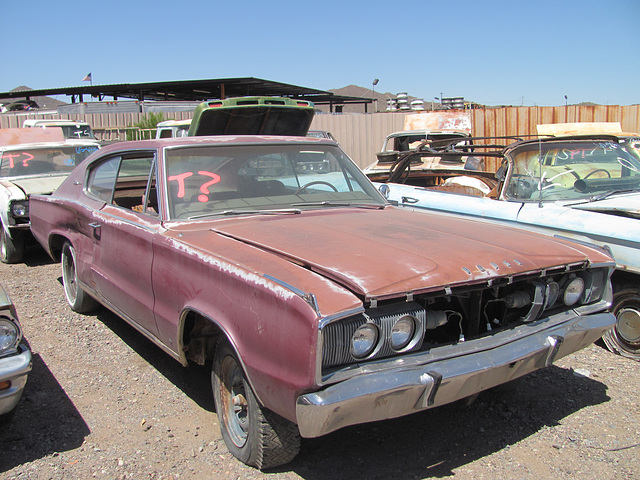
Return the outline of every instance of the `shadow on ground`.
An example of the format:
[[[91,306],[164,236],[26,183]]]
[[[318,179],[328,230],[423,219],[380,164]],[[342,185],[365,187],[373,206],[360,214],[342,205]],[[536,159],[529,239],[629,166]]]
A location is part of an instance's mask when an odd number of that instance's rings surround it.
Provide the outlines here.
[[[39,355],[35,353],[32,358],[33,366],[20,401],[15,413],[7,422],[0,425],[0,472],[4,472],[17,466],[55,453],[75,449],[82,445],[84,439],[91,431],[63,389]]]
[[[281,471],[293,471],[308,480],[330,478],[334,480],[358,478],[387,479],[402,471],[403,478],[424,478],[453,476],[454,470],[519,442],[547,426],[555,426],[564,418],[585,407],[607,402],[606,386],[596,380],[576,376],[569,370],[553,366],[526,376],[514,391],[506,393],[491,391],[485,392],[469,406],[459,402],[398,419],[347,428],[320,438],[303,440],[303,449],[298,457]]]
[[[404,478],[450,477],[454,470],[519,442],[545,427],[558,425],[562,419],[586,407],[609,401],[604,384],[590,378],[575,376],[571,370],[553,366],[531,374],[522,379],[514,391],[503,393],[492,391],[485,392],[471,405],[459,402],[398,419],[346,428],[318,439],[303,439],[301,452],[291,463],[267,473],[292,472],[308,480],[331,478],[335,480],[356,478],[387,479],[401,472]],[[101,321],[154,368],[205,410],[215,412],[210,389],[208,368],[199,366],[183,367],[116,315],[105,309],[100,309],[96,317]]]

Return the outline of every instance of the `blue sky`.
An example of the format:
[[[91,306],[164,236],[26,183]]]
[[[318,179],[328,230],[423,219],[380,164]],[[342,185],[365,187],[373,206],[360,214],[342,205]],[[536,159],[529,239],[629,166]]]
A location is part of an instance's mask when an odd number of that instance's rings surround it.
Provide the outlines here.
[[[217,78],[254,77],[324,90],[354,85],[370,88],[375,77],[379,79],[376,92],[404,93],[427,100],[441,96],[462,96],[474,102],[492,105],[563,105],[567,94],[569,104],[584,102],[626,105],[640,103],[638,48],[640,44],[640,0],[522,0],[449,1],[415,0],[389,2],[341,1],[306,2],[298,1],[138,0],[30,1],[0,0],[3,46],[0,50],[0,92],[24,85],[35,89],[83,85],[82,78],[91,71],[94,85]]]

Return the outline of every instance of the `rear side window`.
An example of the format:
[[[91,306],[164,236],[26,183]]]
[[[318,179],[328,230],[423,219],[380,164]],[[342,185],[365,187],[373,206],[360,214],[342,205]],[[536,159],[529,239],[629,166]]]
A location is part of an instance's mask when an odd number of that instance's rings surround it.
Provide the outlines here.
[[[142,154],[111,157],[91,170],[89,174],[87,188],[88,193],[107,203],[120,207],[140,212],[146,211],[146,213],[155,214],[155,209],[150,208],[155,201],[155,178],[153,174],[155,162],[153,154],[143,152]],[[148,194],[147,189],[153,190]],[[146,202],[147,209],[143,208]]]
[[[93,196],[108,203],[112,201],[114,187],[120,163],[121,157],[113,157],[95,167],[90,171],[87,186],[87,191]]]

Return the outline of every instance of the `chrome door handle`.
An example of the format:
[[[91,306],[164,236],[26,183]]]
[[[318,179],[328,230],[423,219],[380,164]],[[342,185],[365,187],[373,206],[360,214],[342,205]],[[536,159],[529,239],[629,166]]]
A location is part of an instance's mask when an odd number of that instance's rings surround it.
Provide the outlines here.
[[[93,222],[95,223],[90,223],[88,226],[92,229],[93,233],[93,237],[98,240],[100,240],[101,236],[101,224],[97,223]]]

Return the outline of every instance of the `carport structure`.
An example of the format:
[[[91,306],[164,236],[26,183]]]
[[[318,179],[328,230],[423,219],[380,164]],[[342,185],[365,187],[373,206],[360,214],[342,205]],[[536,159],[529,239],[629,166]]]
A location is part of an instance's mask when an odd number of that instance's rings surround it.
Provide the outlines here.
[[[69,95],[71,104],[84,102],[84,95],[103,101],[109,96],[115,101],[119,99],[129,99],[141,101],[203,101],[245,96],[280,96],[308,100],[317,105],[328,105],[331,112],[341,110],[341,106],[348,104],[364,104],[366,112],[368,104],[372,103],[374,99],[336,95],[331,92],[251,77],[235,78],[192,80],[161,82],[115,84],[52,88],[47,89],[0,92],[0,99],[24,99],[29,100],[35,97],[57,95]]]

